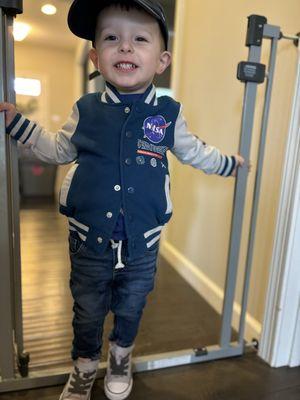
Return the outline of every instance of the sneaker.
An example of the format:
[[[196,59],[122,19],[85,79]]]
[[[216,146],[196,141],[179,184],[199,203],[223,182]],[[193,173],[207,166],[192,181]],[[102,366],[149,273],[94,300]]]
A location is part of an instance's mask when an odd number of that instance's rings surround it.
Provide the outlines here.
[[[91,390],[96,376],[99,360],[92,360],[88,359],[78,358],[74,363],[74,369],[71,373],[62,393],[59,400],[90,400]]]
[[[116,343],[110,342],[107,366],[107,370],[106,375],[104,379],[104,390],[107,397],[111,400],[121,400],[126,399],[129,395],[132,389],[133,381],[132,376],[132,372],[131,355],[134,345],[126,348],[120,347]]]

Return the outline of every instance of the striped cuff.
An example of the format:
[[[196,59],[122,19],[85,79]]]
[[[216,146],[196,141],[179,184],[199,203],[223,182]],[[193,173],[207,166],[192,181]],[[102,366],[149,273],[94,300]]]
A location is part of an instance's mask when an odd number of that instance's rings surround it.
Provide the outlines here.
[[[18,113],[13,120],[6,129],[6,133],[8,134],[16,140],[17,140],[24,144],[28,141],[37,125],[33,122],[25,118],[22,114]]]
[[[20,113],[19,114],[18,112],[12,121],[6,128],[6,133],[9,134],[11,133],[11,131],[13,128],[15,126],[22,116]]]
[[[221,165],[218,171],[217,172],[218,175],[226,177],[232,176],[231,175],[233,171],[236,167],[237,163],[236,158],[233,156],[225,156],[221,155],[222,159]]]

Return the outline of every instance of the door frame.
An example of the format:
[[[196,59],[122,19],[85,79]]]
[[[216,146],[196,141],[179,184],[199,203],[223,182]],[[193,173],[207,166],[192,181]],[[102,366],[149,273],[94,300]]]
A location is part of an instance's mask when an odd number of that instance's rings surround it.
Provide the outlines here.
[[[280,196],[272,257],[270,267],[270,274],[265,306],[265,310],[259,355],[263,359],[273,367],[290,366],[300,366],[300,267],[300,250],[296,240],[300,237],[300,117],[300,48],[298,44],[298,64],[291,119],[287,141]]]

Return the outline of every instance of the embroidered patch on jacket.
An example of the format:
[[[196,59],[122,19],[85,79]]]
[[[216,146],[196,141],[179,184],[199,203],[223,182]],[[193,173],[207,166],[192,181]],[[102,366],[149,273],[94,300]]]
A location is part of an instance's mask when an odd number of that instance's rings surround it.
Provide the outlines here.
[[[138,148],[137,153],[140,154],[158,158],[159,159],[163,159],[163,157],[168,149],[167,146],[158,146],[143,140],[139,139],[138,138],[137,146]]]
[[[167,123],[164,117],[160,115],[156,116],[151,116],[145,119],[144,124],[143,122],[144,137],[146,137],[153,143],[157,143],[161,142],[164,138],[166,133],[166,129],[170,126],[172,122]]]
[[[157,160],[155,158],[151,158],[150,163],[152,167],[156,168],[157,166]]]
[[[141,165],[145,164],[145,158],[142,156],[137,156],[136,159],[137,164]]]
[[[159,159],[160,159],[164,158],[159,154],[143,150],[137,150],[137,153],[150,156],[155,157]]]

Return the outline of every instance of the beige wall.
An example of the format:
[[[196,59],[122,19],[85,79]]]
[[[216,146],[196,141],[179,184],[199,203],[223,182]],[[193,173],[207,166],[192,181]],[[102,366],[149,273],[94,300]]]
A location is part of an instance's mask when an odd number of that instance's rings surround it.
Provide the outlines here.
[[[44,78],[45,85],[44,90],[46,92],[43,96],[44,100],[43,104],[46,110],[41,111],[46,114],[44,127],[55,133],[62,125],[70,114],[73,105],[76,100],[76,95],[77,87],[75,84],[75,51],[71,50],[57,48],[16,42],[15,49],[15,58],[16,76],[20,76],[24,71],[29,78],[31,72],[35,76],[40,76]],[[58,170],[56,192],[59,190],[61,180],[69,167],[67,166],[60,166]]]
[[[182,102],[190,130],[208,143],[214,145],[230,156],[238,151],[240,125],[244,85],[236,79],[236,70],[238,62],[247,59],[248,51],[245,45],[247,18],[250,14],[258,14],[266,16],[270,24],[281,26],[283,32],[293,34],[299,31],[300,4],[299,0],[288,0],[284,2],[277,0],[255,0],[248,2],[237,0],[220,1],[198,0],[177,0],[181,11],[177,18],[173,72],[173,84],[176,94],[176,98]],[[167,229],[166,239],[222,289],[225,281],[234,185],[234,179],[206,175],[189,167],[180,165],[172,156],[172,195],[174,206],[174,216]],[[277,63],[265,157],[260,205],[258,220],[248,311],[257,321],[262,322],[265,298],[279,192],[281,172],[294,82],[297,51],[291,42],[281,41],[279,45]],[[256,170],[256,155],[258,140],[258,120],[256,120],[251,159],[253,166],[249,178],[249,186],[238,280],[238,286],[236,300],[240,302],[242,287],[242,278],[252,191]],[[257,115],[260,115],[263,102],[263,86],[258,90]],[[266,40],[263,50],[263,61],[268,62],[269,44]]]

